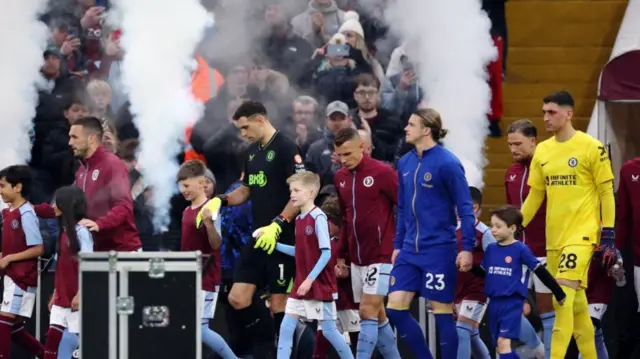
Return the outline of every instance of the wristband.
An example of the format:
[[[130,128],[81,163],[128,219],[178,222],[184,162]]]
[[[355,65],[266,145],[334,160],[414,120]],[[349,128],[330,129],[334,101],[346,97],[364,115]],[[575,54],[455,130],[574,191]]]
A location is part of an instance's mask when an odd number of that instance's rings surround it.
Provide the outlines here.
[[[286,223],[290,223],[289,222],[283,215],[279,215],[273,219],[272,222],[277,224],[281,227],[283,227]]]
[[[221,206],[228,206],[228,196],[224,194],[217,196],[221,201]]]

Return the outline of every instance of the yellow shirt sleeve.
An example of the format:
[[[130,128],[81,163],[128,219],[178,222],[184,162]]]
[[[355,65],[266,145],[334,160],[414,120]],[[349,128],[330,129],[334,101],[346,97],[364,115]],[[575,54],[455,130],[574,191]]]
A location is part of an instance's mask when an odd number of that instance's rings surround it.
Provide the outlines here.
[[[531,187],[526,199],[522,206],[521,210],[523,217],[523,227],[527,228],[526,227],[529,223],[534,217],[538,211],[545,198],[545,192],[546,191]]]
[[[544,192],[546,188],[545,185],[544,176],[541,169],[540,162],[539,158],[544,149],[540,144],[536,149],[532,158],[529,170],[528,185],[533,189],[540,190]]]
[[[613,190],[613,181],[614,177],[609,157],[605,145],[597,141],[590,152],[590,166],[594,182],[597,187],[598,194],[601,205],[601,218],[603,227],[614,227],[615,223],[615,200]]]

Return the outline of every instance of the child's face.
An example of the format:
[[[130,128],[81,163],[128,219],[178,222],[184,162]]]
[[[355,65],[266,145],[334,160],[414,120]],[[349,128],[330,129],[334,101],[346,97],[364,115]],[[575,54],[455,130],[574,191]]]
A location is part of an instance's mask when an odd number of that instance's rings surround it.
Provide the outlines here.
[[[74,104],[66,110],[65,109],[64,114],[65,118],[68,120],[69,124],[73,124],[77,119],[84,117],[89,116],[89,112],[87,108],[80,104]]]
[[[111,95],[107,92],[97,92],[90,95],[97,109],[102,111],[106,110],[110,103],[111,97]]]
[[[194,177],[192,178],[188,178],[184,180],[179,181],[179,186],[180,192],[184,197],[188,201],[193,201],[204,192],[205,188],[205,181],[204,177]]]
[[[473,209],[475,218],[477,219],[479,216],[480,209],[480,205],[474,202],[473,205]]]
[[[512,238],[516,230],[515,225],[509,226],[501,219],[494,215],[491,219],[491,231],[497,242],[502,242],[508,239]]]
[[[14,186],[7,182],[5,177],[0,179],[0,196],[5,203],[11,203],[16,200],[16,199],[20,194],[22,187],[19,183]]]
[[[313,201],[315,193],[314,193],[313,189],[304,186],[301,182],[297,181],[293,182],[289,185],[290,189],[290,196],[293,206],[300,207],[308,203]]]
[[[333,222],[334,221],[330,221],[328,222],[329,228],[329,236],[333,238],[334,237],[338,237],[340,233],[340,227]]]
[[[52,207],[54,211],[54,213],[56,217],[60,217],[62,214],[61,210],[57,207],[56,203],[54,202],[52,206]]]

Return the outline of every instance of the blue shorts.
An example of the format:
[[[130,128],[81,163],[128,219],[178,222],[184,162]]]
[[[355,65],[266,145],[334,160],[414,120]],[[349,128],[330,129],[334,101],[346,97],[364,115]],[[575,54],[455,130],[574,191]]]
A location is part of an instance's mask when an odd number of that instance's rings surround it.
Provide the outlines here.
[[[434,301],[442,303],[453,303],[456,290],[458,273],[458,269],[456,265],[456,260],[458,252],[456,244],[450,245],[442,245],[429,248],[421,253],[412,253],[401,250],[395,262],[391,274],[390,292],[399,291],[405,291],[417,293],[422,297]]]
[[[505,298],[491,298],[488,305],[489,325],[490,331],[495,344],[499,337],[515,340],[519,340],[520,336],[520,332],[524,299],[519,297],[507,297]]]

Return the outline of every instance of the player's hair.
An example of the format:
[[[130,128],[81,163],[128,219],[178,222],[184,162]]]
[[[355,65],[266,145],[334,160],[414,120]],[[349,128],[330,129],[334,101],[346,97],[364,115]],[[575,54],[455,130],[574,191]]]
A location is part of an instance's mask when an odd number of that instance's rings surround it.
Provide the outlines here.
[[[483,195],[481,191],[477,188],[472,186],[469,187],[471,198],[474,204],[481,206],[483,201]]]
[[[305,187],[314,189],[317,193],[320,188],[320,177],[316,173],[308,171],[303,171],[294,174],[287,179],[287,185],[295,182],[299,182]]]
[[[118,157],[125,161],[131,162],[136,160],[137,154],[139,147],[140,143],[138,139],[128,139],[123,141],[119,144],[117,153]]]
[[[413,112],[413,114],[421,118],[421,125],[426,128],[431,128],[431,133],[432,139],[436,142],[440,142],[447,134],[449,130],[442,128],[442,122],[441,115],[435,109],[429,108],[421,108]]]
[[[575,105],[574,100],[572,96],[569,92],[563,90],[550,94],[543,98],[543,104],[554,103],[560,106],[565,106],[573,108]]]
[[[181,165],[177,174],[177,181],[181,181],[192,178],[201,177],[205,176],[206,169],[206,165],[202,161],[198,160],[189,160]]]
[[[360,135],[357,129],[350,127],[348,127],[341,130],[335,135],[334,140],[334,144],[337,148],[341,146],[345,143],[352,140],[359,139],[360,139]],[[364,118],[363,121],[365,121]]]
[[[374,74],[364,73],[366,74],[361,74],[355,77],[354,80],[354,89],[356,89],[361,86],[365,87],[372,86],[376,88],[376,89],[380,89],[380,82]]]
[[[504,206],[496,209],[490,213],[494,216],[505,222],[506,225],[510,227],[510,226],[515,225],[518,232],[522,229],[523,217],[522,213],[518,208],[510,206]]]
[[[267,118],[268,114],[265,106],[261,102],[250,100],[244,102],[237,108],[232,117],[233,120],[236,121],[241,118],[245,117],[249,119],[257,115],[261,115]]]
[[[13,187],[17,186],[18,184],[22,184],[22,189],[20,193],[23,198],[28,198],[29,194],[30,195],[33,178],[32,173],[30,169],[27,165],[12,165],[5,168],[0,171],[0,179],[3,178]]]
[[[510,124],[508,128],[507,133],[515,133],[519,132],[524,136],[530,138],[537,138],[537,129],[531,120],[527,119],[522,119],[514,122]]]
[[[88,116],[80,118],[73,122],[73,126],[82,126],[84,130],[90,134],[96,135],[98,141],[102,141],[102,138],[104,134],[104,129],[102,121],[96,117],[92,116]]]
[[[342,225],[342,215],[337,196],[331,196],[327,197],[324,201],[321,206],[322,211],[326,214],[328,220],[334,224],[339,227]]]
[[[62,214],[57,219],[59,228],[61,229],[59,233],[59,239],[65,231],[69,241],[69,245],[73,253],[78,253],[80,247],[79,242],[77,237],[76,226],[79,221],[86,217],[87,205],[86,197],[82,189],[75,186],[66,186],[58,189],[54,195],[54,200],[55,206],[59,209]]]

